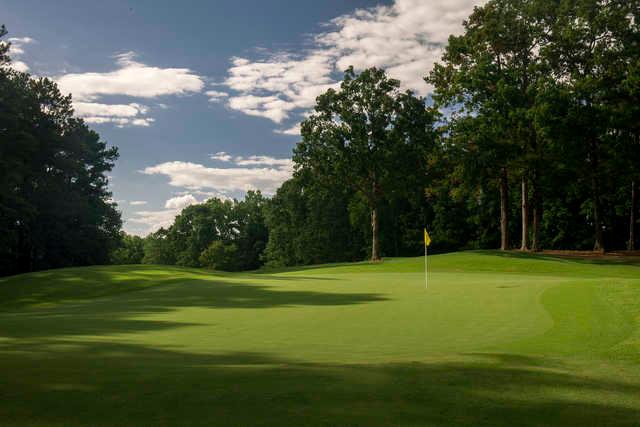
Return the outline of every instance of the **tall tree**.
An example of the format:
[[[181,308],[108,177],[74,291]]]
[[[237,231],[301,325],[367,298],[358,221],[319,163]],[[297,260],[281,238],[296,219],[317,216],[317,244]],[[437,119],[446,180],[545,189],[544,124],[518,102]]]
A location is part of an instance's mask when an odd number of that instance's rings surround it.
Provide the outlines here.
[[[406,177],[403,170],[409,169],[419,171],[425,169],[425,153],[435,142],[435,132],[433,126],[436,116],[435,110],[425,108],[424,99],[415,96],[410,92],[400,92],[400,81],[388,78],[383,70],[372,68],[356,74],[352,67],[346,71],[339,91],[331,89],[318,97],[314,113],[302,123],[302,142],[294,149],[294,160],[299,171],[306,170],[323,177],[340,180],[365,200],[370,211],[371,227],[371,260],[376,261],[380,259],[380,205],[394,189],[401,188]]]
[[[63,96],[53,81],[45,78],[35,78],[7,67],[0,65],[0,226],[4,232],[0,243],[0,274],[10,274],[41,269],[67,266],[108,263],[110,250],[119,240],[120,216],[111,200],[106,173],[111,170],[118,155],[116,147],[110,147],[80,119],[74,118],[70,96]],[[6,63],[7,44],[0,44],[0,62]]]
[[[611,147],[615,106],[619,89],[626,73],[624,69],[636,60],[627,56],[634,30],[637,34],[638,0],[587,0],[579,1],[565,0],[560,2],[559,11],[554,21],[550,38],[551,42],[545,53],[549,60],[554,77],[572,95],[575,120],[572,124],[576,140],[585,145],[584,172],[590,178],[591,196],[591,212],[595,238],[594,250],[604,251],[605,247],[604,233],[605,223],[603,202],[606,194],[602,180],[608,176],[607,164]]]
[[[535,100],[538,79],[544,75],[539,54],[546,41],[544,20],[539,19],[538,3],[526,0],[491,0],[485,6],[475,8],[472,14],[464,24],[464,33],[459,36],[451,36],[442,59],[444,64],[437,64],[426,80],[435,86],[435,99],[439,106],[456,110],[452,122],[455,126],[456,118],[470,116],[479,117],[492,124],[493,128],[490,133],[513,147],[505,150],[502,146],[485,144],[484,149],[497,149],[495,168],[502,200],[501,219],[502,248],[507,247],[508,189],[508,175],[520,174],[522,207],[522,249],[528,249],[529,226],[528,211],[528,183],[533,175],[534,193],[539,198],[536,179],[540,172],[534,159],[539,147],[536,130],[531,119],[531,113]],[[539,211],[540,199],[534,201],[534,207]],[[482,121],[476,121],[478,125],[486,126]]]

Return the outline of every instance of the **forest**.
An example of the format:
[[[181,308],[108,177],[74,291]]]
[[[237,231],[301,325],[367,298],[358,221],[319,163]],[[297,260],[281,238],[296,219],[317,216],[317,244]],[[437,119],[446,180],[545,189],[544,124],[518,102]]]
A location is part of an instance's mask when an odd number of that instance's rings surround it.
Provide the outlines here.
[[[433,252],[491,248],[528,251],[555,249],[607,251],[637,248],[637,189],[640,178],[640,12],[639,0],[492,0],[479,7],[464,21],[462,34],[450,36],[439,64],[423,73],[432,93],[426,99],[404,89],[382,69],[346,70],[340,87],[318,96],[314,110],[301,124],[301,140],[293,149],[294,173],[272,196],[250,190],[243,200],[212,199],[185,208],[170,226],[141,237],[124,234],[117,204],[111,200],[107,175],[118,159],[118,151],[73,114],[72,97],[61,94],[53,81],[11,69],[8,41],[0,46],[0,275],[77,265],[150,263],[212,268],[231,271],[358,260],[421,255],[423,226],[431,233]]]

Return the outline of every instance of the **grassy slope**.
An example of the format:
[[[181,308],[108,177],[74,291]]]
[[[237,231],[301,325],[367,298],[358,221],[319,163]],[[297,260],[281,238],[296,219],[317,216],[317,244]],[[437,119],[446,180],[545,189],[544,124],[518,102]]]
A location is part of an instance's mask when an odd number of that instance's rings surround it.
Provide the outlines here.
[[[97,267],[51,271],[0,279],[0,385],[0,419],[2,424],[105,425],[282,424],[285,416],[288,424],[430,425],[459,424],[547,425],[552,424],[635,425],[640,418],[640,265],[593,263],[540,256],[474,252],[430,257],[430,290],[423,290],[422,259],[397,259],[378,264],[349,264],[250,274],[223,274],[191,269],[149,266]]]

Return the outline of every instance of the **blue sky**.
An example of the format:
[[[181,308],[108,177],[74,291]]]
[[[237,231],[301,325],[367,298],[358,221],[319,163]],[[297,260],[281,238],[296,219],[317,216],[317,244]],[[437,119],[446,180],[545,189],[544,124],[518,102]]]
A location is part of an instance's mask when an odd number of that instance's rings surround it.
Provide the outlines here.
[[[247,189],[258,188],[270,195],[291,173],[290,152],[299,138],[297,127],[318,94],[336,85],[343,69],[352,64],[359,70],[373,65],[385,68],[406,87],[426,96],[430,90],[422,80],[437,60],[449,34],[460,31],[462,21],[479,1],[467,0],[326,0],[260,1],[256,0],[171,2],[149,1],[58,1],[0,0],[0,22],[8,26],[15,68],[55,79],[64,92],[72,93],[77,114],[82,116],[105,140],[119,148],[121,157],[111,175],[111,189],[123,216],[125,231],[143,235],[169,223],[182,207],[214,196],[240,198]]]

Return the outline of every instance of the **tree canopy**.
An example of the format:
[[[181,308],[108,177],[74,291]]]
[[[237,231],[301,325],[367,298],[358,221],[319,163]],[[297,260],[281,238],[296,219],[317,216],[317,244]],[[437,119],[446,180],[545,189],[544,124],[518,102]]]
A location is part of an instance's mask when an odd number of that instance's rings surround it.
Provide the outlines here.
[[[110,147],[80,119],[74,117],[70,97],[62,95],[54,82],[46,78],[36,78],[8,67],[9,59],[7,55],[9,43],[1,42],[0,47],[0,228],[2,235],[0,242],[0,274],[10,274],[41,269],[77,265],[100,264],[109,262],[110,251],[118,241],[121,224],[120,216],[111,200],[106,173],[111,170],[118,155],[116,147]],[[6,30],[2,27],[0,35],[5,36]]]

